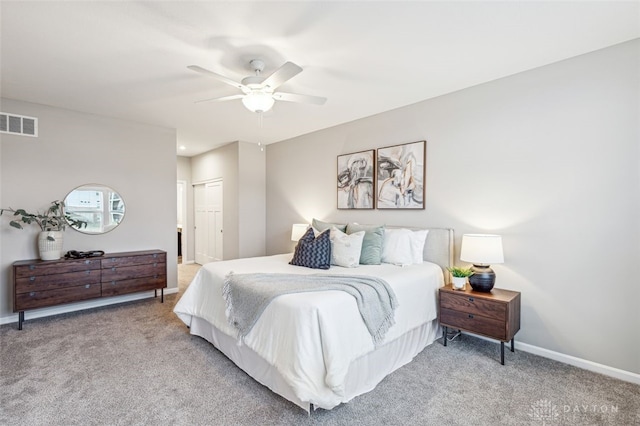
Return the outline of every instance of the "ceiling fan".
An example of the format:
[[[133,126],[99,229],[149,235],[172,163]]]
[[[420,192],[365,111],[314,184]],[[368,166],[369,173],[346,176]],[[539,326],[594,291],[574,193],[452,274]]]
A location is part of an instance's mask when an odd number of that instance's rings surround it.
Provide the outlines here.
[[[189,69],[212,77],[242,90],[243,94],[201,100],[196,102],[223,101],[241,99],[245,107],[253,112],[261,113],[270,110],[276,100],[305,103],[317,105],[322,105],[326,102],[326,98],[315,96],[281,92],[275,92],[275,89],[304,70],[299,66],[291,62],[287,62],[266,78],[261,76],[265,66],[264,62],[258,59],[250,60],[250,65],[256,75],[245,77],[240,83],[224,76],[195,65],[188,66]]]

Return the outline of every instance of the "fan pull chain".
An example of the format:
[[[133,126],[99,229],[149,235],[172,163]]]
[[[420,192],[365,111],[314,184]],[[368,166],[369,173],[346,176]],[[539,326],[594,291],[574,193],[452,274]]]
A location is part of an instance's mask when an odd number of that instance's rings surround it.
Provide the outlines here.
[[[262,134],[263,124],[263,113],[259,112],[261,113],[258,113],[259,131],[259,138],[260,139]],[[264,147],[261,141],[259,140],[258,142],[258,146],[260,147],[260,151],[263,152],[264,152]]]

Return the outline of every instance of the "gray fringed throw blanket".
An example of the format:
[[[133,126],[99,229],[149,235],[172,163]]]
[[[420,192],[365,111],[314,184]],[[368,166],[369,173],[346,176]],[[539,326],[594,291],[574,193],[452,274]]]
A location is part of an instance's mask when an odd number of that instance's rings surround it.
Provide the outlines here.
[[[389,328],[394,325],[394,311],[397,305],[395,294],[387,282],[379,278],[356,275],[337,275],[315,274],[307,275],[268,273],[234,274],[231,272],[226,277],[223,288],[223,294],[226,304],[226,313],[229,323],[237,329],[240,342],[248,334],[270,302],[276,297],[284,294],[315,291],[338,290],[346,292],[355,298],[362,318],[376,346],[383,341],[385,335]]]

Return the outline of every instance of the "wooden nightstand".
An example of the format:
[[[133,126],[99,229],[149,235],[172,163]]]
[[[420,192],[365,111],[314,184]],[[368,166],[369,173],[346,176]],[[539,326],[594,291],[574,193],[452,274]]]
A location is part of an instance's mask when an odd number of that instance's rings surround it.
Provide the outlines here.
[[[449,327],[499,340],[501,344],[501,364],[504,365],[504,343],[511,340],[511,351],[514,352],[514,335],[520,330],[520,292],[494,288],[490,293],[476,292],[471,289],[463,290],[454,290],[450,284],[439,289],[439,320],[443,328],[443,338],[444,346],[447,346],[447,328]]]

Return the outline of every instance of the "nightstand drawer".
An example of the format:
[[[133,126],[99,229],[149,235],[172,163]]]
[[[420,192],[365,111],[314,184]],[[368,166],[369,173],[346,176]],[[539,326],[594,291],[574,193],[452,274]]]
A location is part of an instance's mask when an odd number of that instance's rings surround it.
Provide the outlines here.
[[[440,323],[445,326],[462,329],[470,332],[480,334],[500,340],[507,340],[505,323],[502,321],[472,313],[468,313],[455,310],[447,309],[442,306],[440,312]]]
[[[501,322],[505,322],[507,315],[507,304],[499,302],[483,299],[464,293],[457,294],[445,292],[441,292],[440,297],[440,307],[443,309],[448,309],[476,315],[480,315],[485,317],[494,319]]]

